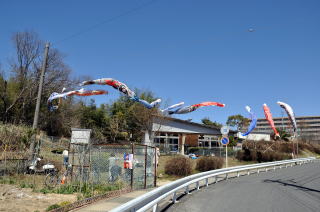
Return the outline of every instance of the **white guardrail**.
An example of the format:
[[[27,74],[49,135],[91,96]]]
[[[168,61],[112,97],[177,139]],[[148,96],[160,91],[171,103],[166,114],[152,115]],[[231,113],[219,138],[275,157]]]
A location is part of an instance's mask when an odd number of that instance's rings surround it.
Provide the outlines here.
[[[111,212],[139,212],[150,211],[157,212],[159,209],[159,204],[164,200],[170,198],[173,204],[177,201],[178,196],[178,192],[182,192],[182,194],[189,194],[192,185],[194,185],[194,189],[199,190],[201,186],[208,186],[210,179],[214,180],[210,183],[218,183],[218,177],[221,176],[226,180],[230,177],[229,174],[236,174],[236,177],[240,177],[241,173],[245,172],[245,175],[250,175],[254,169],[256,174],[262,171],[275,170],[278,168],[287,167],[295,165],[300,165],[311,162],[316,159],[314,157],[310,157],[308,158],[303,158],[288,160],[284,160],[280,161],[263,163],[226,168],[204,172],[186,177],[172,182],[153,190],[130,201],[110,211]]]

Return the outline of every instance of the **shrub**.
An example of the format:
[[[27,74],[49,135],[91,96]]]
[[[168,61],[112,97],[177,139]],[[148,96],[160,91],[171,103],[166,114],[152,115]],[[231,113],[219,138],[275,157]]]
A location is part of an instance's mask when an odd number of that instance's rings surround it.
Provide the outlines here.
[[[280,160],[289,159],[291,155],[282,153],[276,152],[267,151],[269,152],[261,153],[261,161],[264,162],[278,161]]]
[[[320,145],[313,145],[314,151],[315,153],[320,154]]]
[[[287,142],[289,143],[281,143],[279,149],[280,152],[287,153],[292,153],[293,151],[293,146],[292,142]]]
[[[54,205],[51,205],[45,210],[48,211],[62,207],[58,204],[52,204]]]
[[[191,174],[192,170],[192,166],[191,159],[188,158],[183,156],[177,156],[167,161],[165,165],[165,173],[169,175],[185,176]]]
[[[246,149],[243,151],[238,151],[236,157],[238,160],[243,161],[249,161],[268,162],[282,160],[291,158],[291,156],[290,154],[282,153],[283,152],[267,151],[267,152],[252,150]]]
[[[315,144],[299,143],[299,149],[304,150],[306,149],[307,150],[314,153],[319,154],[320,154],[320,145],[316,144]]]
[[[247,149],[243,149],[245,150],[238,151],[236,155],[236,158],[241,161],[253,161],[257,160],[257,152],[253,150]]]
[[[69,201],[64,201],[58,204],[62,207],[63,207],[68,205],[72,203]]]
[[[224,160],[222,159],[224,158],[209,156],[205,156],[203,157],[202,157],[197,160],[196,169],[196,170],[201,171],[208,171],[216,169],[222,168]]]

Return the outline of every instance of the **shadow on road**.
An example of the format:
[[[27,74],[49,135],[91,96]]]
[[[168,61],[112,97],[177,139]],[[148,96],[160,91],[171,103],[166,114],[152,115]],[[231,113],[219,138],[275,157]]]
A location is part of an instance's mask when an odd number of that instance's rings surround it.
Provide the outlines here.
[[[305,191],[309,191],[316,192],[320,193],[320,190],[318,190],[302,186],[297,185],[292,183],[284,182],[280,180],[270,180],[266,179],[268,180],[264,180],[264,182],[269,183],[276,183],[280,184],[284,186],[291,186]],[[294,182],[293,180],[292,182]]]

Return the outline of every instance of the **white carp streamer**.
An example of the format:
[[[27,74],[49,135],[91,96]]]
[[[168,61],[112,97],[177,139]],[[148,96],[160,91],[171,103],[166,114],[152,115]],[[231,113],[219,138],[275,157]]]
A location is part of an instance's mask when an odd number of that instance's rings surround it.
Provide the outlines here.
[[[277,104],[285,110],[288,116],[293,127],[294,132],[296,132],[297,128],[297,126],[293,110],[291,106],[283,102],[278,101]]]

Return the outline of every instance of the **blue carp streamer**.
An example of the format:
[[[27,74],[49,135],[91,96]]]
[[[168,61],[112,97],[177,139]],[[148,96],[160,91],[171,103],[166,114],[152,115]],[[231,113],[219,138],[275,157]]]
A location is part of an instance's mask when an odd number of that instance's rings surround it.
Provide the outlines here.
[[[249,106],[247,106],[245,107],[249,114],[250,114],[251,122],[248,128],[247,132],[243,133],[242,132],[242,136],[246,136],[250,134],[251,132],[252,131],[253,131],[257,124],[257,118],[255,114],[254,114]]]

